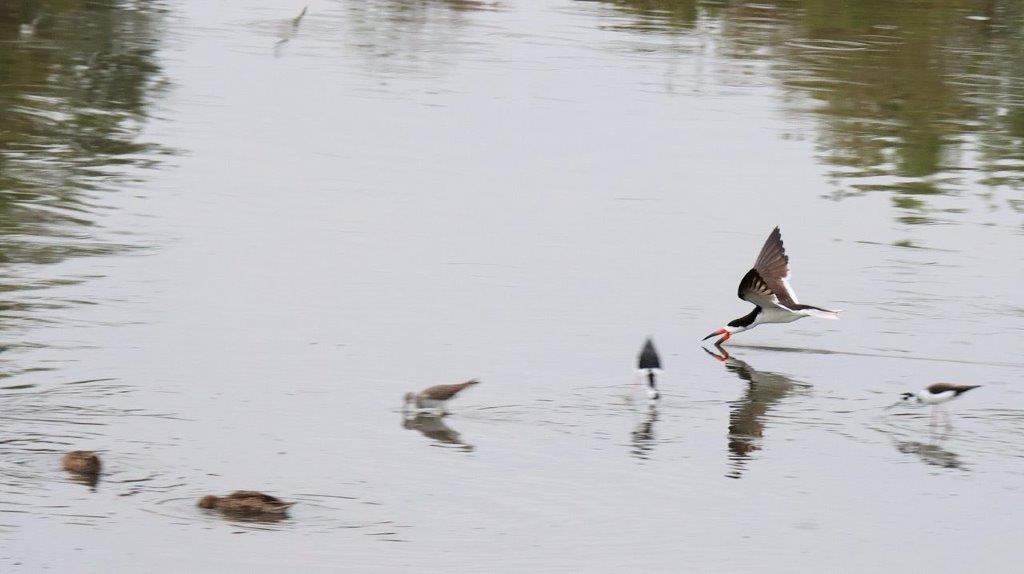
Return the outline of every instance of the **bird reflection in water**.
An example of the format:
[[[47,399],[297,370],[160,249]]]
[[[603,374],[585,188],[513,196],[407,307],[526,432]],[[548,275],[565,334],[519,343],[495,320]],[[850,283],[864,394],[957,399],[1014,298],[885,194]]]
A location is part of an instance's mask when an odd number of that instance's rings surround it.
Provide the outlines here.
[[[707,353],[724,364],[728,370],[734,373],[741,379],[748,382],[747,390],[741,399],[731,403],[728,432],[728,449],[730,454],[731,470],[726,476],[730,478],[741,478],[751,453],[760,450],[764,431],[764,417],[770,408],[796,388],[804,386],[781,374],[772,372],[758,371],[744,361],[730,356],[726,350],[719,348],[720,354],[704,349]]]
[[[423,435],[441,445],[453,445],[466,452],[470,452],[474,450],[473,446],[462,441],[459,433],[446,424],[442,417],[429,414],[421,414],[411,417],[403,417],[402,424],[403,428],[419,431]]]
[[[896,444],[897,449],[902,453],[915,455],[923,462],[928,465],[951,469],[958,469],[967,470],[957,453],[950,451],[940,446],[933,441],[928,443],[923,443],[916,441],[898,441]]]
[[[920,440],[911,440],[906,430],[893,427],[877,429],[889,436],[898,451],[902,453],[915,455],[919,460],[927,465],[941,468],[969,470],[958,454],[946,448],[941,443],[949,437],[948,427],[943,431],[937,432],[935,427],[931,425],[927,438],[923,438],[924,442]]]
[[[641,461],[649,459],[656,442],[654,431],[654,427],[658,417],[657,405],[653,403],[647,405],[647,409],[643,418],[631,433],[631,445],[630,454]]]
[[[301,22],[307,11],[308,6],[302,9],[298,16],[279,23],[278,30],[278,40],[274,46],[274,57],[281,57],[283,47],[295,37],[298,32]]]

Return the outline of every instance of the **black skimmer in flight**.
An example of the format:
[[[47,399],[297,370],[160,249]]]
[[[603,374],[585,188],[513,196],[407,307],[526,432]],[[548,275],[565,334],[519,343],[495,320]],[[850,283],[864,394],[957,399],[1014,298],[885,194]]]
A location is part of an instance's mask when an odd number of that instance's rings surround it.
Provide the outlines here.
[[[410,392],[405,395],[404,402],[404,406],[414,405],[417,410],[433,410],[441,414],[446,414],[445,407],[449,401],[457,396],[460,392],[469,387],[480,383],[475,378],[466,382],[457,384],[451,384],[435,385],[417,393]]]
[[[656,375],[662,371],[660,358],[653,344],[652,340],[648,338],[643,347],[638,359],[638,370],[647,378],[647,385],[646,389],[647,395],[650,400],[656,400],[660,397],[656,384]]]
[[[789,323],[807,316],[813,316],[828,319],[838,319],[840,310],[833,311],[810,305],[798,303],[796,295],[789,283],[789,259],[785,251],[779,227],[776,227],[768,237],[753,267],[743,277],[738,289],[739,298],[754,304],[755,308],[748,314],[732,321],[704,338],[706,340],[716,336],[721,336],[714,344],[719,347],[734,334],[767,323]]]

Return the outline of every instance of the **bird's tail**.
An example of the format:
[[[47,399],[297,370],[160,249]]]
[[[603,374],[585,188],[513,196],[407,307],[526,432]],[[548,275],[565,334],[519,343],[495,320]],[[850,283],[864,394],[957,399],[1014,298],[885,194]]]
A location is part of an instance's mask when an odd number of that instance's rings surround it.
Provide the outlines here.
[[[808,305],[800,305],[798,309],[807,315],[824,319],[835,320],[840,319],[839,315],[843,310],[829,310]]]

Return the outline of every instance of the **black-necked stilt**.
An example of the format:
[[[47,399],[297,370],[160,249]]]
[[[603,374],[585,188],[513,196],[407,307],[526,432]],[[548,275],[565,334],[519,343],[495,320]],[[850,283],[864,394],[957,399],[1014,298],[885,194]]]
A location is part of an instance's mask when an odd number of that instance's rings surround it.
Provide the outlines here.
[[[429,410],[434,410],[441,414],[446,412],[445,408],[448,401],[454,398],[462,391],[468,387],[478,384],[479,380],[473,379],[463,383],[436,385],[423,390],[417,393],[410,392],[405,395],[404,402],[405,408],[412,404],[416,409]]]
[[[645,343],[638,358],[638,370],[647,378],[647,385],[646,389],[647,395],[650,400],[656,400],[660,397],[656,383],[656,375],[662,371],[660,358],[654,346],[651,338],[648,338]]]
[[[754,304],[755,308],[748,314],[732,321],[704,338],[706,340],[716,336],[722,336],[714,344],[719,347],[734,334],[747,330],[764,323],[789,323],[807,316],[812,316],[829,319],[838,319],[839,310],[834,311],[798,303],[796,295],[789,284],[789,260],[784,248],[779,227],[776,227],[768,237],[753,267],[742,279],[738,289],[739,298]]]
[[[965,384],[940,382],[933,384],[922,390],[915,392],[906,392],[901,394],[901,400],[904,401],[915,399],[922,404],[937,405],[948,402],[973,389],[980,387],[982,385],[969,385]]]
[[[920,404],[927,404],[933,406],[932,415],[932,421],[933,425],[936,412],[943,412],[936,407],[950,401],[971,390],[980,387],[980,385],[973,385],[941,382],[930,385],[926,388],[916,392],[906,392],[902,393],[900,402],[904,402],[910,400],[915,400]],[[948,414],[946,414],[946,425],[949,426],[950,422]]]

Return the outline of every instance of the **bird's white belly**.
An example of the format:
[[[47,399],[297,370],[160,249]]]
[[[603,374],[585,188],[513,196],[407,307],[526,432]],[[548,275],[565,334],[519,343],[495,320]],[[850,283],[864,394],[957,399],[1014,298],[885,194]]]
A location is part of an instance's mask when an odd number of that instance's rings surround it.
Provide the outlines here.
[[[444,409],[447,401],[424,398],[417,398],[416,403],[417,408],[422,409]]]
[[[937,394],[933,394],[926,392],[920,393],[919,397],[922,403],[934,405],[944,403],[949,401],[956,397],[956,393],[953,391],[947,391]]]
[[[756,316],[754,325],[765,323],[787,323],[795,321],[807,315],[779,308],[775,308],[769,307],[764,309]]]

